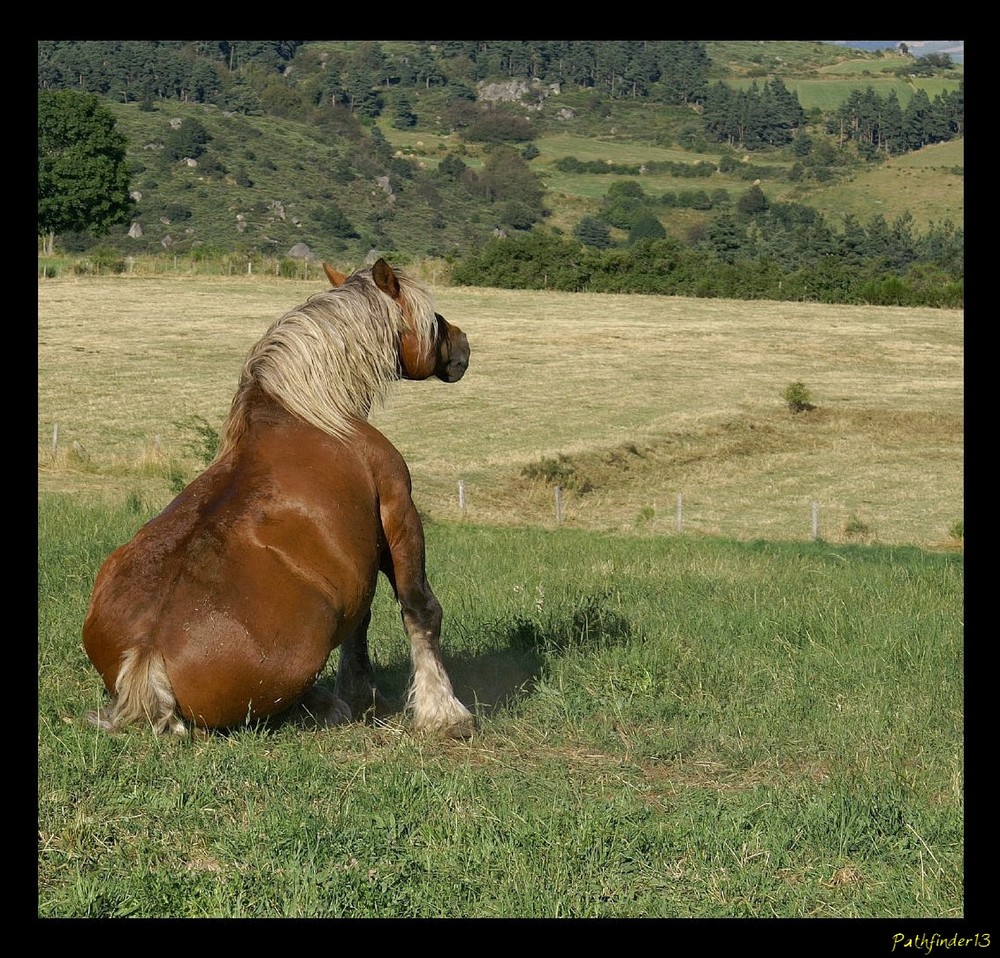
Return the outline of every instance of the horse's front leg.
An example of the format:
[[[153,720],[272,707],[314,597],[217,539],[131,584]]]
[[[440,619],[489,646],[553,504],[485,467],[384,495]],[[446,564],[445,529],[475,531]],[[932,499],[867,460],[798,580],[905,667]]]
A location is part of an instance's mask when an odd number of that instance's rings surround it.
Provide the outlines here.
[[[414,726],[420,732],[442,732],[454,738],[469,738],[475,730],[475,721],[470,712],[456,697],[442,661],[440,639],[443,611],[425,575],[425,548],[423,530],[415,507],[408,495],[397,511],[387,511],[383,502],[383,523],[389,547],[381,568],[392,585],[401,609],[402,620],[411,644],[412,678],[407,697],[407,709],[412,713]]]
[[[441,732],[456,738],[469,738],[475,730],[475,722],[470,712],[456,697],[442,661],[440,642],[442,615],[441,607],[425,579],[422,590],[400,596],[402,619],[410,640],[413,674],[407,697],[407,708],[412,712],[415,728],[420,731]]]

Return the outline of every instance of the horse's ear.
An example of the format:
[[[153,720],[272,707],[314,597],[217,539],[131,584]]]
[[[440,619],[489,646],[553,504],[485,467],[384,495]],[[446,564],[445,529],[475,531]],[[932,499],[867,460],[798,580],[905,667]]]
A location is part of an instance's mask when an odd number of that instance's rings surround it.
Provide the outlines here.
[[[400,288],[398,280],[392,269],[384,259],[380,258],[375,263],[372,268],[372,275],[375,285],[394,300],[398,299],[400,295]]]
[[[323,264],[324,270],[333,288],[335,288],[344,284],[347,279],[346,275],[333,269],[330,265],[325,262]]]

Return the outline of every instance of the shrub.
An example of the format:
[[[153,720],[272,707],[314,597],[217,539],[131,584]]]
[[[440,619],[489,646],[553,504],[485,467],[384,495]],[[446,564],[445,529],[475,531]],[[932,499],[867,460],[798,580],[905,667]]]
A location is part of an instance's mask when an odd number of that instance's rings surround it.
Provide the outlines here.
[[[73,268],[73,272],[78,275],[120,274],[127,271],[127,263],[117,250],[107,247],[97,247],[92,250],[89,259],[77,262]]]
[[[544,457],[537,463],[532,463],[524,466],[521,471],[521,476],[530,479],[539,479],[551,484],[558,484],[568,487],[572,485],[575,478],[576,469],[568,457],[560,453],[556,459]]]
[[[665,238],[667,234],[657,217],[650,213],[643,213],[637,217],[631,228],[628,241],[630,245],[644,239],[656,240]]]
[[[799,380],[788,385],[783,392],[782,396],[790,410],[793,412],[810,411],[816,407],[811,403],[811,397],[808,388]]]
[[[554,459],[545,456],[537,463],[528,464],[521,469],[521,477],[534,480],[538,479],[552,485],[556,485],[583,494],[593,491],[594,486],[588,478],[579,474],[575,466],[568,456],[561,453]]]
[[[767,199],[760,187],[755,184],[749,188],[737,202],[737,209],[742,213],[748,215],[752,215],[764,212],[770,207]]]
[[[608,225],[598,218],[591,216],[584,216],[577,224],[573,231],[573,235],[585,245],[600,249],[609,248],[612,244],[610,233]]]
[[[873,535],[873,530],[869,524],[856,516],[851,516],[845,523],[843,529],[843,533],[845,537],[850,538],[870,539]]]
[[[174,424],[184,430],[193,433],[193,438],[187,442],[186,447],[193,455],[207,465],[213,461],[218,450],[220,438],[218,431],[213,427],[201,416],[193,415]]]

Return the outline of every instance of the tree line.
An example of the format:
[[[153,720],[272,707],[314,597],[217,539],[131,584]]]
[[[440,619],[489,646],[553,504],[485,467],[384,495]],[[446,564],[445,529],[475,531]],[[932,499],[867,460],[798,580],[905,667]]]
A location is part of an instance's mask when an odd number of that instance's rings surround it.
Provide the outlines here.
[[[928,145],[964,136],[964,78],[956,91],[945,91],[931,100],[925,90],[916,89],[906,106],[902,108],[894,90],[882,97],[870,86],[863,90],[855,90],[827,121],[825,129],[842,143],[849,141],[855,145],[860,156],[867,159],[916,150]]]
[[[294,86],[296,72],[315,103],[328,96],[364,110],[371,109],[379,88],[476,85],[482,79],[519,77],[595,89],[613,98],[650,97],[669,103],[699,102],[704,96],[710,63],[704,44],[693,41],[488,41],[432,40],[407,42],[405,52],[389,56],[376,41],[359,41],[349,49],[329,51],[322,60],[316,52],[302,51],[303,41],[215,40],[193,41],[38,41],[38,82],[40,90],[72,88],[129,101],[151,98],[188,100],[226,106],[238,103],[241,77],[263,94],[272,80],[281,77]]]
[[[542,230],[544,248],[555,254],[565,247],[584,269],[535,271],[552,288],[601,289],[618,284],[633,291],[870,301],[879,297],[952,304],[960,299],[964,234],[950,224],[934,226],[921,238],[908,220],[859,224],[849,216],[836,232],[811,207],[769,203],[762,187],[770,176],[828,179],[841,168],[964,134],[964,87],[931,99],[918,90],[904,110],[894,95],[856,90],[841,108],[817,123],[779,79],[737,91],[707,81],[708,58],[699,42],[461,41],[413,42],[389,55],[374,41],[316,50],[295,41],[39,41],[39,232],[50,250],[53,235],[87,231],[97,237],[134,216],[137,204],[129,195],[129,175],[142,175],[142,214],[177,222],[192,214],[180,201],[156,209],[157,183],[182,159],[197,159],[201,178],[226,177],[245,189],[254,185],[245,168],[229,169],[229,153],[210,150],[211,134],[194,118],[164,133],[159,154],[132,158],[126,171],[124,140],[99,102],[110,96],[145,105],[159,98],[218,103],[230,117],[264,112],[304,120],[336,146],[328,177],[351,190],[360,179],[385,178],[399,203],[358,220],[350,206],[325,201],[316,222],[326,235],[392,248],[394,215],[412,200],[432,215],[424,238],[445,237],[452,224],[464,221],[461,247],[475,250],[466,259],[487,274],[481,224],[509,238],[508,252],[489,252],[489,261],[516,260],[533,241],[520,233],[542,229],[545,189],[530,165],[537,126],[519,111],[484,108],[472,90],[477,79],[504,76],[580,84],[613,98],[657,96],[664,102],[697,104],[707,138],[723,144],[718,163],[648,163],[629,168],[565,157],[556,164],[564,172],[616,174],[598,211],[579,220],[571,238]],[[410,84],[445,89],[443,116],[461,138],[486,144],[478,171],[450,152],[428,172],[393,151],[371,119],[382,111],[381,91],[395,88],[393,125],[405,127],[417,123],[406,97],[398,93]],[[634,177],[650,171],[706,180],[718,171],[757,183],[736,201],[724,189],[683,189],[648,198]],[[668,238],[660,218],[670,208],[712,211],[712,217],[680,240]],[[640,247],[665,243],[685,265],[656,280]],[[746,161],[735,149],[783,150],[796,160],[791,170]],[[500,269],[487,282],[503,282]]]
[[[484,111],[476,102],[475,87],[481,80],[518,78],[591,90],[609,100],[640,99],[670,105],[696,105],[702,113],[705,133],[711,141],[745,149],[788,146],[804,129],[807,117],[796,96],[779,77],[741,91],[708,79],[711,61],[703,43],[696,41],[460,41],[412,41],[391,55],[376,41],[358,41],[350,46],[321,52],[300,40],[106,41],[38,41],[38,90],[74,89],[127,102],[146,103],[170,99],[213,104],[230,112],[295,117],[326,104],[368,119],[380,117],[388,107],[384,93],[393,89],[394,124],[405,128],[418,122],[404,91],[437,87],[447,91],[447,122],[473,140],[530,140],[533,125],[502,110]],[[904,108],[893,93],[882,99],[870,88],[856,91],[828,120],[826,128],[844,144],[853,143],[863,158],[906,151],[964,134],[964,87],[931,99],[919,88]],[[951,66],[934,60],[937,70]],[[913,71],[926,61],[914,61]]]
[[[594,240],[596,234],[578,229],[572,238],[547,230],[490,242],[464,257],[453,269],[453,281],[462,284],[585,292],[639,293],[746,299],[762,299],[961,308],[964,301],[964,231],[950,222],[930,225],[922,234],[915,229],[911,214],[904,213],[891,222],[876,213],[866,223],[849,214],[841,231],[834,230],[817,210],[794,203],[770,203],[759,186],[752,186],[732,208],[715,219],[701,235],[685,242],[667,235],[655,219],[634,211],[628,243],[620,246]]]

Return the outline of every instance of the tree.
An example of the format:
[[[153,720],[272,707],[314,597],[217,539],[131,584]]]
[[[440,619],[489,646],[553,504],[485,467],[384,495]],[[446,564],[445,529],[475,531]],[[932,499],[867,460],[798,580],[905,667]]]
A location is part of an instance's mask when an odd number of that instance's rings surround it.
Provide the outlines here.
[[[467,168],[464,162],[455,153],[449,153],[439,162],[437,173],[442,178],[454,182],[460,178]]]
[[[928,118],[931,113],[931,104],[927,93],[922,89],[916,89],[902,114],[902,131],[908,150],[917,150],[933,141],[927,129]]]
[[[410,57],[410,64],[415,80],[423,85],[428,89],[434,84],[444,84],[445,78],[440,63],[433,55],[427,43],[420,43],[417,52]]]
[[[347,217],[337,205],[332,203],[327,203],[315,210],[314,215],[324,231],[333,237],[349,239],[359,238],[360,234],[351,223]]]
[[[394,128],[402,130],[408,129],[416,126],[418,118],[412,107],[408,98],[404,96],[399,96],[396,101],[394,118],[392,124]]]
[[[196,159],[205,153],[207,144],[211,141],[212,137],[198,119],[189,119],[170,131],[164,138],[165,153],[171,160]]]
[[[662,98],[669,103],[685,104],[704,100],[707,88],[707,79],[711,63],[704,46],[701,42],[684,41],[664,41],[657,44],[661,70],[661,87],[663,94]]]
[[[537,218],[541,218],[543,210],[544,187],[540,179],[530,168],[527,162],[510,146],[498,145],[489,150],[485,158],[483,168],[477,179],[479,189],[489,202],[494,203],[515,200],[522,203],[534,212]]]
[[[38,236],[45,237],[44,250],[51,254],[55,234],[66,231],[89,232],[95,236],[105,235],[113,225],[128,221],[134,204],[129,194],[129,177],[126,165],[126,137],[117,130],[114,116],[102,106],[98,97],[76,91],[39,91],[37,95],[38,143]]]
[[[742,213],[748,215],[752,215],[766,211],[769,206],[768,200],[758,184],[754,184],[741,196],[737,202],[737,209]]]
[[[628,244],[632,245],[641,240],[653,240],[665,238],[667,234],[664,228],[656,216],[649,212],[645,212],[638,216],[629,233]]]
[[[608,225],[597,217],[587,215],[582,218],[573,229],[573,235],[585,245],[599,249],[606,249],[611,246],[612,242]]]

